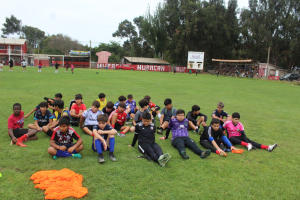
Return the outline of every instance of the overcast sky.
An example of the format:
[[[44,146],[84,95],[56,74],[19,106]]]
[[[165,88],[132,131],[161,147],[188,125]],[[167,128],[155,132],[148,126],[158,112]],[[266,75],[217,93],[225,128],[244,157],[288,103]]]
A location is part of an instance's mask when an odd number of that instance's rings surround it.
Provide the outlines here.
[[[1,1],[0,24],[2,29],[5,21],[5,17],[9,17],[13,14],[17,18],[21,20],[23,25],[26,25],[36,27],[43,31],[48,35],[62,33],[71,37],[84,44],[89,43],[90,39],[92,42],[92,46],[95,46],[102,42],[107,43],[112,40],[122,43],[121,39],[112,37],[112,33],[116,31],[120,22],[126,19],[132,21],[134,18],[145,14],[145,13],[149,5],[152,13],[159,2],[164,2],[161,0],[110,0],[106,1],[98,0],[54,0],[50,1],[26,0],[28,1],[18,0],[6,1]],[[238,4],[239,8],[248,7],[248,0],[238,0]]]

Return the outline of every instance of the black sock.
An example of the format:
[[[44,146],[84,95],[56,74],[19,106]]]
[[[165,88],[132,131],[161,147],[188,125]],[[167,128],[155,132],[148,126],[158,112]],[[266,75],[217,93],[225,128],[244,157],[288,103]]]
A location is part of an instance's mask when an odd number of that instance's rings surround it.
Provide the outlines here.
[[[52,136],[53,132],[51,129],[47,129],[49,130],[45,133],[49,136]]]

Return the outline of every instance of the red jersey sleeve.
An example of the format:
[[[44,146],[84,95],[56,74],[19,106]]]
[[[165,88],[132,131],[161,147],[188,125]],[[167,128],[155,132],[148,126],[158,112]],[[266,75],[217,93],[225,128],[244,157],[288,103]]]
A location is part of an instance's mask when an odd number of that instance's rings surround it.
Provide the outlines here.
[[[14,126],[14,120],[13,120],[11,115],[8,119],[8,129],[15,127]]]
[[[51,140],[55,140],[56,142],[55,138],[56,140],[56,133],[59,128],[60,127],[56,127],[53,132],[52,137],[51,135]]]

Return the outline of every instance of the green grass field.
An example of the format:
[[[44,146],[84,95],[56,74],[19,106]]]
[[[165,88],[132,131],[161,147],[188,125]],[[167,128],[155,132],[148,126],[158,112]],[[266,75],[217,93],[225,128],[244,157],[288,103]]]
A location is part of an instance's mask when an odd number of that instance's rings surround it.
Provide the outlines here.
[[[300,158],[298,153],[300,137],[299,122],[299,110],[300,88],[296,82],[291,83],[242,78],[220,77],[209,75],[195,75],[152,72],[82,69],[75,69],[75,74],[65,73],[61,67],[58,74],[54,74],[54,68],[43,68],[41,73],[37,73],[37,67],[28,67],[28,73],[23,73],[21,67],[14,67],[14,72],[9,72],[6,65],[4,71],[0,72],[0,100],[1,104],[0,123],[0,171],[3,175],[0,179],[0,199],[44,199],[45,195],[42,190],[34,188],[33,182],[29,179],[32,174],[41,170],[59,170],[67,168],[83,175],[83,186],[89,189],[89,193],[82,199],[299,199]],[[225,105],[224,110],[231,114],[239,111],[246,135],[253,140],[266,145],[277,143],[278,147],[271,154],[265,150],[253,150],[249,152],[242,146],[235,146],[246,150],[242,155],[229,153],[227,158],[213,154],[206,159],[202,159],[187,149],[190,160],[183,160],[171,143],[171,138],[165,141],[157,140],[160,135],[156,135],[156,141],[162,148],[165,153],[170,153],[173,158],[164,169],[156,163],[138,157],[139,153],[137,147],[131,148],[126,146],[132,142],[133,133],[127,134],[125,138],[116,137],[115,155],[118,162],[111,162],[105,153],[106,163],[99,165],[97,154],[91,150],[91,137],[86,135],[78,127],[74,128],[83,138],[85,148],[81,153],[83,159],[61,158],[55,160],[46,152],[49,145],[49,137],[42,132],[38,133],[39,140],[27,142],[28,147],[9,146],[10,139],[7,133],[7,119],[13,112],[12,107],[15,102],[21,103],[22,109],[26,114],[42,101],[44,97],[53,97],[58,92],[62,93],[66,108],[77,93],[81,93],[85,104],[89,108],[100,92],[104,92],[108,101],[117,102],[118,96],[132,94],[137,102],[146,95],[150,95],[154,103],[162,107],[165,98],[172,98],[174,108],[183,109],[188,112],[195,103],[201,107],[201,112],[208,115],[208,122],[212,121],[210,115],[219,101],[223,101]],[[190,130],[190,137],[194,139],[200,147],[198,135]],[[25,127],[33,121],[33,113],[25,122]]]

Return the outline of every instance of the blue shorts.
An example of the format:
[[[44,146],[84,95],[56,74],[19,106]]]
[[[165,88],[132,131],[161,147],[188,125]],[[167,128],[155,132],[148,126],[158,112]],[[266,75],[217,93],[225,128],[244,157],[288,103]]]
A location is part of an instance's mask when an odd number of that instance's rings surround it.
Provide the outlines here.
[[[43,67],[41,66],[39,66],[39,69]]]

